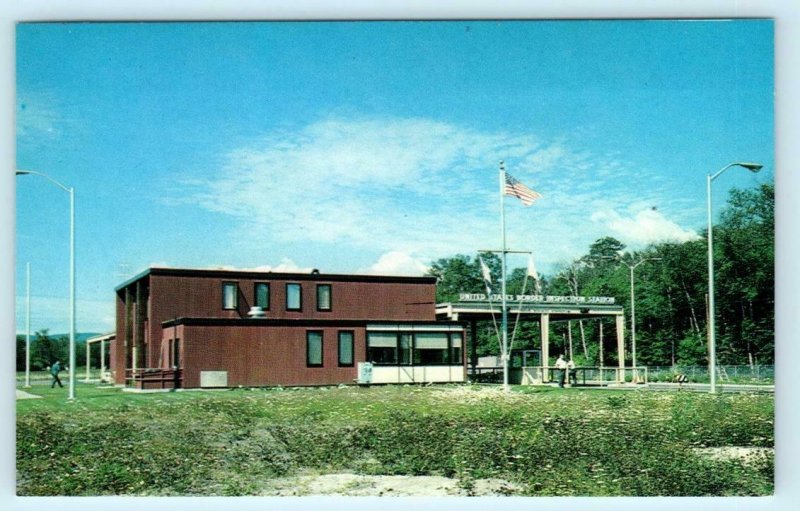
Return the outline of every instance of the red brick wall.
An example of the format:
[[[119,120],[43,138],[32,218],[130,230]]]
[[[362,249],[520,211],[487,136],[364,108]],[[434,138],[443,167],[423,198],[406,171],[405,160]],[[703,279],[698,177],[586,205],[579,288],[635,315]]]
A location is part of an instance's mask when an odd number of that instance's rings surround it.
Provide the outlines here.
[[[366,359],[365,329],[361,327],[349,328],[338,328],[242,326],[191,326],[181,325],[179,330],[183,351],[183,384],[185,388],[200,387],[200,371],[228,371],[228,386],[317,385],[352,383],[357,376],[357,363]],[[310,330],[323,331],[323,367],[306,367],[306,333]],[[338,367],[338,334],[340,330],[354,331],[354,367]],[[172,329],[168,328],[164,330],[164,339],[172,339]]]
[[[168,333],[162,334],[162,322],[180,317],[221,318],[247,318],[247,313],[254,302],[254,282],[268,282],[270,286],[270,307],[266,314],[268,318],[282,319],[381,320],[395,321],[400,320],[435,321],[435,284],[426,282],[362,282],[326,280],[322,274],[318,280],[293,280],[284,276],[269,274],[243,276],[233,272],[229,275],[219,274],[211,276],[167,275],[153,273],[146,277],[150,284],[146,339],[148,339],[146,359],[150,366],[166,367],[168,359],[162,355],[167,347],[162,341]],[[118,292],[117,307],[117,339],[112,348],[112,365],[116,373],[116,383],[124,383],[125,354],[123,349],[125,336],[125,305]],[[237,282],[239,289],[238,310],[225,310],[222,306],[222,282]],[[286,311],[286,283],[300,283],[302,291],[302,311]],[[330,311],[317,311],[316,291],[318,283],[331,284],[332,306]]]

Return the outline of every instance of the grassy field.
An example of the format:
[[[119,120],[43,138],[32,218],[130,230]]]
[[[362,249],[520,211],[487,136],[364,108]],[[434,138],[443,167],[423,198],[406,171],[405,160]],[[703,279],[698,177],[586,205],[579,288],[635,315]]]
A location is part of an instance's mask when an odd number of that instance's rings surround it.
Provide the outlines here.
[[[408,386],[200,391],[147,394],[122,393],[119,389],[79,385],[77,402],[66,402],[66,389],[51,389],[43,384],[29,390],[43,399],[17,400],[17,470],[19,495],[263,495],[268,481],[305,472],[401,475],[436,475],[454,478],[467,493],[482,479],[499,478],[512,484],[509,493],[523,495],[643,496],[658,495],[770,495],[773,490],[774,455],[766,448],[747,457],[718,455],[733,447],[761,448],[773,446],[774,396],[758,394],[722,394],[515,387],[509,395],[488,386]]]

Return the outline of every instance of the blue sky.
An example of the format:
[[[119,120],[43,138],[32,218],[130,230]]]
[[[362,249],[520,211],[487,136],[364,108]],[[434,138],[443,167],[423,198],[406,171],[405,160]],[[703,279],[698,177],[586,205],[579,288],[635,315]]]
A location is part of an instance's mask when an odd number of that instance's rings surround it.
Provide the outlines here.
[[[693,239],[705,226],[705,175],[735,160],[756,161],[766,166],[759,175],[733,168],[714,183],[714,199],[720,207],[731,187],[752,187],[774,179],[773,132],[773,25],[772,21],[714,21],[452,22],[20,24],[17,28],[16,168],[40,171],[76,189],[78,322],[79,331],[113,330],[113,287],[148,266],[262,268],[349,273],[420,274],[433,259],[499,246],[498,160],[505,159],[508,172],[545,196],[531,208],[507,198],[508,247],[535,252],[538,269],[546,274],[585,252],[591,241],[613,235],[635,249],[654,241]],[[17,331],[24,328],[25,263],[32,264],[32,329],[68,330],[68,196],[39,177],[16,178]]]

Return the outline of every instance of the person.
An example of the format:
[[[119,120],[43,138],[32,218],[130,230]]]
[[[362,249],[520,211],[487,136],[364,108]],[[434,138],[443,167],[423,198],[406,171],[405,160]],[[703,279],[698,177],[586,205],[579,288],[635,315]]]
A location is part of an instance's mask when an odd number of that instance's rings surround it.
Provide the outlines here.
[[[559,355],[559,356],[555,363],[555,367],[558,371],[557,375],[558,379],[559,387],[563,388],[565,383],[565,376],[567,365],[563,357],[563,355]]]
[[[51,388],[54,388],[56,383],[62,388],[64,388],[59,378],[58,374],[62,369],[59,361],[58,360],[50,367],[50,372],[52,379]]]
[[[574,385],[577,386],[577,373],[576,366],[573,360],[571,359],[567,362],[568,376],[570,385]]]

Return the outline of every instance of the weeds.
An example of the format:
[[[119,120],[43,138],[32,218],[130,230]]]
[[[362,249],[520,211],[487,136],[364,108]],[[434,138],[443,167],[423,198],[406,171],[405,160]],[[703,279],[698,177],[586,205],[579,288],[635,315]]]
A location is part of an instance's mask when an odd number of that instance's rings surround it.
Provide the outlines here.
[[[17,412],[17,489],[20,495],[258,495],[263,480],[311,469],[321,472],[352,471],[369,474],[438,475],[458,478],[461,489],[474,490],[476,479],[498,478],[514,482],[524,495],[767,495],[773,491],[774,456],[766,454],[751,462],[702,458],[692,447],[717,446],[773,446],[773,404],[771,396],[588,392],[551,392],[496,394],[483,389],[394,387],[366,389],[301,390],[278,392],[235,391],[216,394],[137,396],[122,403],[111,400],[102,406],[86,397],[81,413],[46,402]]]

